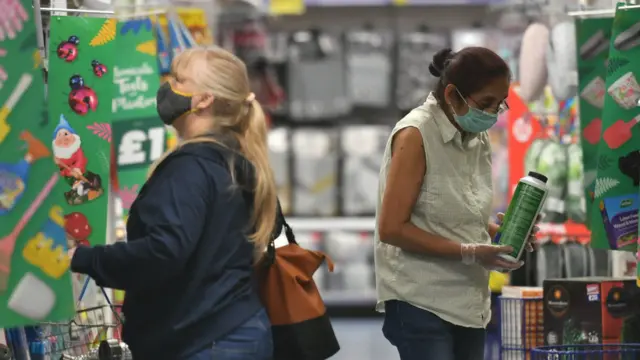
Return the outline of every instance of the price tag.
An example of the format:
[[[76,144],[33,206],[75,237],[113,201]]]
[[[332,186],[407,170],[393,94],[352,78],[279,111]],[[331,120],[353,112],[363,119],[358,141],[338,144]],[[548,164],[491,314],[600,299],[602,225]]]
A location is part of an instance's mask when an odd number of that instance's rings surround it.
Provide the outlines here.
[[[306,8],[304,0],[270,0],[269,5],[269,13],[272,15],[299,15],[304,14]]]
[[[130,121],[121,121],[112,123],[114,138],[114,144],[118,169],[120,171],[126,168],[148,167],[156,160],[162,156],[166,148],[165,127],[157,118],[149,118],[145,119],[137,119]]]

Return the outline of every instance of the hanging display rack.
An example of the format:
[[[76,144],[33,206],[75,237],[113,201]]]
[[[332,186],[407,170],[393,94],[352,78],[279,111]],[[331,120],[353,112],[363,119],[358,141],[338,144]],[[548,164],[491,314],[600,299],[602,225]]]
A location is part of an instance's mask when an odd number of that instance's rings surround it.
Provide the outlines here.
[[[614,16],[616,10],[615,8],[599,9],[587,9],[583,8],[576,11],[569,11],[566,15],[573,17],[580,17],[601,16]],[[636,4],[635,1],[626,1],[626,5],[620,6],[617,10],[624,10],[635,9],[640,8],[640,4]]]
[[[78,9],[52,8],[41,8],[40,11],[43,12],[63,12],[79,14],[104,15],[115,15],[119,18],[128,18],[143,17],[148,16],[159,15],[167,13],[168,9],[160,9],[149,11],[140,12],[136,12],[129,14],[119,14],[117,11],[109,10]]]

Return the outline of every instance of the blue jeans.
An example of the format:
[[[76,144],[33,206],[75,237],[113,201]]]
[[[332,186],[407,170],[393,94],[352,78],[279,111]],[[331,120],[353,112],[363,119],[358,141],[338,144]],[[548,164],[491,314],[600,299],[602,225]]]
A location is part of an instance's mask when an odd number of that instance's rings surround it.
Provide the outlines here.
[[[485,329],[469,328],[454,325],[443,320],[429,311],[421,309],[402,301],[393,300],[385,302],[385,316],[383,328],[384,335],[398,350],[401,360],[484,360]]]
[[[243,324],[232,331],[223,338],[217,341],[209,348],[189,358],[188,360],[272,360],[273,348],[271,325],[265,310],[262,309]]]

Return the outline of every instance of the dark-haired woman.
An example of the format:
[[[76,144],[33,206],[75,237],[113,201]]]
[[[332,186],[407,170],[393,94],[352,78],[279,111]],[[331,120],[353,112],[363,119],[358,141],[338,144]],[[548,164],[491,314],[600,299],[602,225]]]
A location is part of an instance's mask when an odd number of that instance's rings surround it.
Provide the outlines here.
[[[497,255],[512,251],[509,247],[490,245],[498,226],[490,221],[492,204],[491,150],[487,130],[496,123],[498,114],[507,109],[506,100],[510,83],[510,71],[505,61],[491,50],[480,47],[469,47],[455,53],[448,49],[436,53],[430,66],[431,73],[439,78],[436,91],[430,94],[424,104],[416,108],[396,124],[387,143],[380,176],[375,253],[378,300],[378,310],[385,312],[384,335],[398,350],[402,360],[475,360],[484,358],[485,328],[490,319],[489,270],[495,268],[514,269],[522,265],[505,262]]]

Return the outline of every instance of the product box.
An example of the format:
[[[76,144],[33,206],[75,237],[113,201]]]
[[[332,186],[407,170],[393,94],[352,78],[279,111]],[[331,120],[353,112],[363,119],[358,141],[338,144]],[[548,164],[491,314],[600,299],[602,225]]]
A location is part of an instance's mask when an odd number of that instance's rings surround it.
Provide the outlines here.
[[[638,314],[640,306],[640,291],[636,285],[634,278],[617,278],[592,277],[582,278],[545,280],[543,285],[544,299],[544,337],[545,345],[594,344],[615,344],[623,342],[622,336],[623,324],[626,319]]]
[[[528,360],[532,359],[531,350],[542,346],[544,342],[543,335],[543,289],[539,287],[526,287],[504,286],[502,290],[502,294],[500,298],[500,334],[502,347],[501,354],[501,359],[506,360]]]

